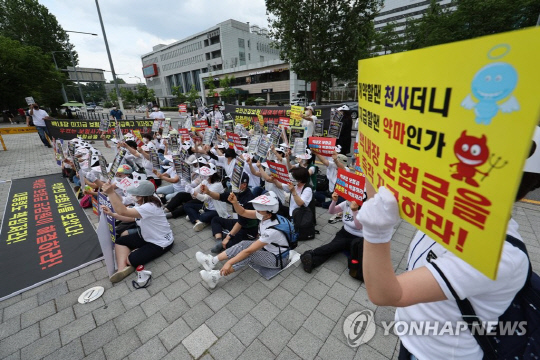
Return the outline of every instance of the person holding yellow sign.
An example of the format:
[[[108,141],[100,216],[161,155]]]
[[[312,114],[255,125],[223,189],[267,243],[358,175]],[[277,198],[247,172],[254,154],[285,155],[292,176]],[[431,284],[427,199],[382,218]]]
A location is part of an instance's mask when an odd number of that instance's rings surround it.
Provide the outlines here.
[[[400,337],[401,342],[400,359],[483,359],[486,354],[466,326],[459,328],[463,313],[456,300],[468,299],[480,321],[497,322],[499,318],[508,308],[516,295],[523,287],[528,274],[529,262],[526,253],[510,243],[509,236],[522,242],[517,222],[512,219],[508,222],[507,236],[500,259],[496,279],[492,280],[449,251],[419,230],[411,243],[408,257],[407,272],[396,276],[391,262],[390,243],[394,227],[400,220],[398,204],[393,193],[381,186],[379,192],[359,209],[358,220],[363,224],[364,244],[363,267],[366,287],[370,300],[377,305],[397,307],[395,320],[409,323],[421,320],[427,325],[451,323],[450,331],[441,332],[441,328],[436,326],[420,335],[408,332]],[[516,196],[516,201],[522,199],[527,193],[540,187],[540,127],[537,126],[533,145]]]

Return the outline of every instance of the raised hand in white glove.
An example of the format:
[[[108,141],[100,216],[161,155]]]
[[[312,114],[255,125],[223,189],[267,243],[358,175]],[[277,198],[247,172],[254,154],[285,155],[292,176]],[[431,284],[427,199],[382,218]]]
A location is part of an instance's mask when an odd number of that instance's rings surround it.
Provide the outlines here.
[[[371,243],[384,243],[389,242],[392,236],[393,228],[400,220],[398,205],[397,201],[392,193],[382,185],[377,193],[374,197],[363,204],[357,216],[358,221],[363,225],[363,231],[364,239]]]

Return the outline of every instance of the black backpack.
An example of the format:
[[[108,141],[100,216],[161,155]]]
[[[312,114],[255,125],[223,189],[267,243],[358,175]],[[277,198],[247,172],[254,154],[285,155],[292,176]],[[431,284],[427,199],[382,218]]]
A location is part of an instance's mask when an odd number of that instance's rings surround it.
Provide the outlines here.
[[[498,324],[493,331],[494,335],[488,335],[482,321],[477,316],[472,305],[468,299],[461,300],[445,276],[435,263],[431,263],[435,269],[439,273],[453,295],[462,314],[463,319],[484,353],[483,359],[537,359],[540,354],[540,277],[533,272],[527,250],[523,242],[507,234],[506,241],[523,251],[529,259],[529,267],[527,279],[523,287],[516,295],[507,310],[499,318]]]
[[[315,214],[315,205],[313,197],[308,206],[302,206],[294,210],[292,216],[292,220],[294,225],[295,231],[298,235],[298,240],[310,240],[314,239],[316,232],[315,228],[316,222],[314,214]],[[309,186],[305,185],[301,193]],[[295,201],[292,198],[291,201]]]
[[[363,238],[356,238],[351,241],[350,247],[350,257],[348,261],[348,267],[350,276],[361,281],[364,281],[363,274],[362,262],[363,254],[363,245],[364,241]]]

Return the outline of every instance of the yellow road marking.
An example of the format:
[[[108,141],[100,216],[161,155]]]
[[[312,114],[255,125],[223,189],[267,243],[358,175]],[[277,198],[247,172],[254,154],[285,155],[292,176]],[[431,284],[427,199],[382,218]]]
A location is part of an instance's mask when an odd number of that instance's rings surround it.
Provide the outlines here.
[[[520,201],[530,203],[538,205],[540,205],[540,201],[533,200],[527,199],[523,199]]]

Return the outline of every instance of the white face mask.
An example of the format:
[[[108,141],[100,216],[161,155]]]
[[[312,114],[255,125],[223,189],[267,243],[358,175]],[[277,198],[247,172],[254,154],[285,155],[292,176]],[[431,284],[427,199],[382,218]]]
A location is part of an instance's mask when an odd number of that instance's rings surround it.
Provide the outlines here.
[[[161,139],[161,135],[157,135],[156,138],[156,139],[160,140]]]
[[[123,180],[122,179],[121,177],[115,177],[114,180],[115,178],[115,182],[119,183]]]
[[[260,214],[257,210],[256,212],[256,216],[258,220],[262,221],[264,217],[264,215]]]

